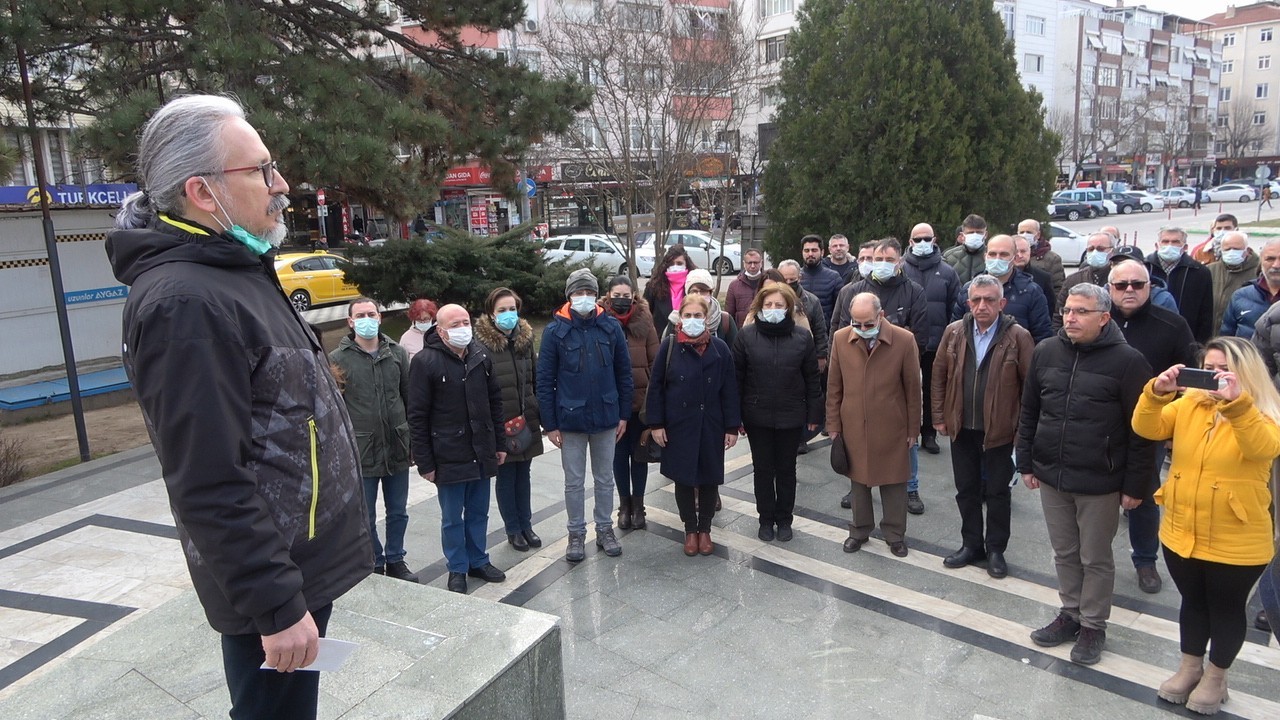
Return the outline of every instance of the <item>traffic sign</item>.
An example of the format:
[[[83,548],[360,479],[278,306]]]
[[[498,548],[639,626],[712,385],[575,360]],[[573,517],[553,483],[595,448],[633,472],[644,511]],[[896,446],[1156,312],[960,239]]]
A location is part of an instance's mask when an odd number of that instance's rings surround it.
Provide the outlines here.
[[[537,182],[532,178],[525,178],[524,182],[525,190],[527,197],[531,199],[536,197],[537,191]]]
[[[1268,166],[1264,165],[1260,165],[1255,172],[1255,177],[1262,179],[1268,179],[1271,175],[1271,170]]]
[[[318,206],[324,206],[326,202],[326,197],[324,189],[322,188],[317,190],[316,197],[316,201]]]

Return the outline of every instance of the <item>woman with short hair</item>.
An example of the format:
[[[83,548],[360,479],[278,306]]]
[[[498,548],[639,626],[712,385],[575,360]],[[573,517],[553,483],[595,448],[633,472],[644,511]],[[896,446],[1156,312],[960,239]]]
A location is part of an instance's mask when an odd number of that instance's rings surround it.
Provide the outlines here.
[[[411,323],[409,328],[402,334],[399,343],[406,350],[410,361],[417,352],[422,350],[426,334],[433,329],[438,308],[434,301],[424,298],[418,298],[413,301],[408,308],[407,315]]]

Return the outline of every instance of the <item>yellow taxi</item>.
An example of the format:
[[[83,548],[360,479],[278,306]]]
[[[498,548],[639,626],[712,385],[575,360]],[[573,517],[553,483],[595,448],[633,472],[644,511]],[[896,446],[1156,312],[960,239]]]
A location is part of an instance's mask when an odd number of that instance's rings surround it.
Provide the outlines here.
[[[288,253],[277,256],[275,263],[276,272],[282,286],[292,305],[299,311],[305,311],[316,305],[353,300],[361,295],[359,289],[346,281],[345,276],[352,266],[346,258],[324,251],[318,251],[311,253]]]

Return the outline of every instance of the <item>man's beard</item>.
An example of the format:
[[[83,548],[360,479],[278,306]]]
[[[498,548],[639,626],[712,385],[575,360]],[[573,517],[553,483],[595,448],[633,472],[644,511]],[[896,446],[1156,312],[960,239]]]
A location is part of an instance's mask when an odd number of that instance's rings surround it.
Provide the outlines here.
[[[820,262],[820,258],[805,258],[804,261],[805,265],[809,267],[815,267]]]
[[[275,224],[263,234],[262,239],[276,248],[280,247],[288,236],[288,228],[284,222],[284,212],[291,204],[289,198],[285,195],[274,195],[269,203],[267,211],[267,216],[278,216]]]

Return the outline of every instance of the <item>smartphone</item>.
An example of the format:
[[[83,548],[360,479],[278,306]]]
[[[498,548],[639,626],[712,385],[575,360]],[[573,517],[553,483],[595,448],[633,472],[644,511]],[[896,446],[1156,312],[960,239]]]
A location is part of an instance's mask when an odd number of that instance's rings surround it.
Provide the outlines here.
[[[1180,387],[1202,389],[1215,391],[1220,389],[1219,379],[1215,378],[1216,371],[1190,368],[1181,368],[1178,373],[1177,382]]]

